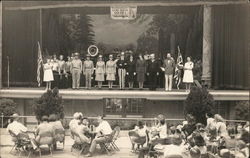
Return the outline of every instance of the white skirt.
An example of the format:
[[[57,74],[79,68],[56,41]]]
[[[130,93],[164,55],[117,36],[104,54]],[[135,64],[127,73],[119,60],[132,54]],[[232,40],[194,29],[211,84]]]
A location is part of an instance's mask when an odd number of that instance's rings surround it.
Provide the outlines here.
[[[183,82],[186,83],[193,83],[193,74],[192,70],[184,70]]]
[[[46,82],[54,81],[53,73],[51,69],[48,69],[44,71],[44,76],[43,81]]]

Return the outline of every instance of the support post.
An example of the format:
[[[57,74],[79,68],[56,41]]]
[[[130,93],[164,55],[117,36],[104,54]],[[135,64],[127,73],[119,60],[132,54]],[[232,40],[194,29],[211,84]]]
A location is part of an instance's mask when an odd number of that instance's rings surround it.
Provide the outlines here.
[[[42,12],[43,14],[42,9],[39,9],[39,41],[41,49],[42,51],[43,45],[43,37],[42,39],[43,33],[43,24],[42,26],[43,19]]]
[[[202,80],[205,85],[209,88],[211,87],[212,73],[212,64],[213,46],[213,34],[212,15],[212,7],[209,5],[204,5],[203,14],[203,48],[202,67]]]
[[[3,12],[2,7],[2,0],[0,3],[0,9],[1,7],[0,12],[0,90],[2,87],[2,78],[3,74],[1,73],[3,73],[2,58],[2,33],[3,35],[2,31],[3,27],[1,26],[3,25],[2,22],[2,10]]]

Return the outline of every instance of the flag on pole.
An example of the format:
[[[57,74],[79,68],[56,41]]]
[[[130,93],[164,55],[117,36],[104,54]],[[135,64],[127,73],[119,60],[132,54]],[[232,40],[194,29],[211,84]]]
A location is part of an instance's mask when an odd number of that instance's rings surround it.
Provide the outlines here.
[[[37,67],[37,77],[38,87],[40,87],[41,83],[40,74],[42,66],[43,61],[42,58],[42,53],[39,41],[38,43],[38,52]]]
[[[179,70],[178,66],[180,63],[184,63],[183,62],[182,54],[181,54],[179,46],[178,47],[178,55],[176,63],[175,72],[174,78],[175,78],[177,82],[179,80],[178,71]]]

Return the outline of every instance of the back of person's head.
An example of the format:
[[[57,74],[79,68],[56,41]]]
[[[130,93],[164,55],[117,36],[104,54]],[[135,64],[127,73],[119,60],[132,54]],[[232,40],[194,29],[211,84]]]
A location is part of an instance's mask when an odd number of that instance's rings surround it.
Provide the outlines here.
[[[55,122],[57,119],[57,115],[55,114],[50,114],[48,119],[50,123],[51,122]]]
[[[73,118],[75,119],[79,119],[79,115],[80,116],[78,112],[77,112],[73,114]]]
[[[44,115],[43,117],[42,115],[41,121],[44,122],[48,122],[49,119],[48,116]]]
[[[198,130],[205,127],[202,123],[197,123],[196,126],[197,131]]]
[[[144,128],[144,123],[142,121],[138,121],[138,124],[137,124],[140,129]]]
[[[224,120],[222,116],[218,114],[216,114],[215,113],[214,118],[217,122],[224,122]]]
[[[233,138],[235,137],[235,129],[233,127],[229,127],[231,128],[227,128],[229,129],[227,130],[230,137]]]
[[[12,117],[12,119],[16,121],[19,120],[19,114],[18,113],[14,113],[11,117]]]
[[[194,141],[195,145],[200,147],[201,146],[205,146],[206,145],[205,142],[204,138],[198,133],[197,132],[194,136]]]
[[[212,112],[207,112],[206,115],[208,118],[212,118],[213,116]]]
[[[163,125],[165,125],[166,122],[165,119],[161,119],[163,120],[160,120],[160,124]]]
[[[190,149],[190,156],[193,158],[200,158],[201,154],[201,153],[199,149],[200,148],[194,147]]]
[[[171,134],[175,134],[176,132],[176,127],[175,126],[171,126],[170,128],[170,132]]]

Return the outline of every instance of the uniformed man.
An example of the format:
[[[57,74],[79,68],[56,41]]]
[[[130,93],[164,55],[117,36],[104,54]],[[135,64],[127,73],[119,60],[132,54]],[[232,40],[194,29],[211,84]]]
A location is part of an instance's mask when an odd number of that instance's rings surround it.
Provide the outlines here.
[[[94,71],[94,66],[93,61],[90,60],[90,56],[88,53],[86,56],[86,59],[83,64],[83,73],[85,76],[85,85],[87,89],[91,89],[91,78]]]
[[[124,52],[121,52],[120,58],[117,62],[118,71],[119,81],[119,85],[120,89],[124,89],[125,87],[125,82],[126,70],[127,62],[125,60],[125,56]]]
[[[79,53],[75,53],[75,56],[71,63],[71,67],[72,81],[72,88],[75,89],[79,89],[80,83],[80,75],[82,71],[82,62],[79,58]]]
[[[150,60],[148,64],[147,73],[148,79],[150,90],[156,90],[157,86],[157,78],[159,75],[160,68],[159,64],[155,59],[155,54],[151,54],[150,56]]]
[[[65,64],[64,57],[65,56],[61,55],[60,54],[58,62],[59,66],[59,88],[65,88],[66,86],[66,77],[65,79],[66,71],[65,67],[66,65]]]

